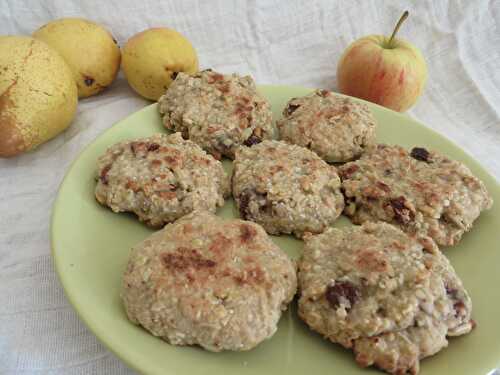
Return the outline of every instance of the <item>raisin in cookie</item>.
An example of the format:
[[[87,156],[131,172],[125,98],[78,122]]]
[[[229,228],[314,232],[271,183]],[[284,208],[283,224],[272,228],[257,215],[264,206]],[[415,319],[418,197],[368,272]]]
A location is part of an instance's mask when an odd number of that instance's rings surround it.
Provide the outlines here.
[[[232,179],[233,193],[241,217],[261,224],[269,234],[293,233],[300,238],[304,232],[320,233],[335,221],[342,211],[344,203],[340,188],[340,180],[334,166],[329,165],[308,149],[278,141],[265,141],[250,148],[242,147],[237,151],[234,166]]]
[[[360,160],[343,165],[338,169],[342,180],[342,187],[346,200],[345,212],[357,225],[364,222],[382,220],[399,226],[408,233],[431,236],[439,245],[453,245],[459,242],[463,234],[471,228],[474,221],[482,211],[492,206],[492,200],[482,182],[474,176],[467,167],[440,154],[418,147],[413,148],[410,152],[399,146],[379,145],[366,152]]]
[[[205,211],[191,213],[157,232],[133,248],[123,279],[122,299],[129,319],[159,337],[174,345],[198,345],[210,351],[234,350],[239,351],[251,349],[275,333],[279,319],[296,292],[297,283],[294,263],[282,250],[275,245],[263,229],[257,224],[236,219],[225,220]]]
[[[224,172],[221,162],[214,159],[193,142],[183,139],[179,132],[168,136],[160,134],[147,138],[121,142],[112,146],[98,159],[96,197],[100,203],[109,207],[115,212],[133,212],[149,226],[159,227],[195,210],[207,210],[213,212],[224,204],[224,198],[230,194],[230,185],[228,176]]]
[[[418,373],[420,359],[432,355],[448,345],[446,336],[455,336],[468,333],[475,325],[471,319],[471,300],[447,258],[440,252],[433,240],[428,237],[412,238],[396,227],[386,223],[378,222],[336,229],[331,228],[319,235],[306,236],[303,255],[299,263],[299,316],[314,330],[330,340],[354,351],[358,363],[363,366],[376,365],[390,374]]]
[[[254,81],[251,76],[224,75],[207,69],[192,76],[184,73],[179,73],[167,91],[165,95],[160,98],[158,107],[163,119],[164,126],[168,129],[182,132],[183,136],[195,142],[218,159],[223,155],[233,159],[235,151],[240,145],[251,146],[265,139],[270,139],[274,137],[274,131],[271,108],[267,100],[257,92]]]
[[[357,158],[364,152],[365,148],[375,143],[375,135],[376,125],[375,120],[369,108],[366,104],[359,102],[347,97],[343,97],[325,90],[318,90],[306,96],[290,99],[283,112],[283,118],[276,123],[282,140],[308,148],[315,152],[322,158],[328,162],[346,162]]]

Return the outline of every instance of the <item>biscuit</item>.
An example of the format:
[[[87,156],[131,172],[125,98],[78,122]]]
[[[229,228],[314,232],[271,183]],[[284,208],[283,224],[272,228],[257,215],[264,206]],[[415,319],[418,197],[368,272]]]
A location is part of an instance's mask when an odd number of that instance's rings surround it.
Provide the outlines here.
[[[399,146],[379,145],[368,151],[357,161],[351,162],[339,167],[339,173],[342,179],[342,187],[346,201],[345,213],[357,224],[369,221],[385,221],[397,225],[407,233],[430,236],[440,245],[448,246],[458,243],[465,232],[470,230],[474,221],[482,211],[492,206],[492,200],[482,182],[474,176],[467,167],[440,154],[420,147],[413,148],[410,152]]]
[[[213,212],[224,204],[224,198],[230,195],[230,186],[229,179],[223,169],[221,162],[214,159],[193,142],[183,139],[179,132],[171,135],[156,134],[151,137],[117,143],[111,147],[98,159],[95,194],[96,198],[100,203],[109,207],[115,212],[134,212],[140,220],[152,227],[159,227],[195,210],[206,210]]]
[[[289,100],[283,112],[283,118],[277,122],[277,126],[281,140],[308,148],[316,153],[327,162],[345,162],[358,158],[368,146],[374,144],[375,138],[376,122],[369,108],[366,104],[356,101],[350,98],[341,96],[325,90],[318,90],[306,96]]]
[[[252,77],[248,76],[241,77],[235,74],[225,75],[210,70],[206,70],[191,76],[184,73],[179,73],[165,94],[159,100],[159,111],[163,118],[163,124],[168,129],[182,132],[184,138],[192,140],[218,159],[223,155],[232,159],[237,148],[242,145],[249,146],[274,137],[274,129],[270,104],[257,90]]]
[[[296,275],[294,262],[274,243],[259,225],[237,219],[225,220],[205,211],[192,213],[167,226],[133,248],[123,279],[122,297],[129,320],[174,345],[198,345],[210,351],[232,350],[237,351],[249,350],[270,337],[276,332],[279,319],[296,292]]]
[[[357,362],[363,366],[376,365],[390,374],[418,373],[420,359],[434,354],[448,345],[446,337],[466,334],[475,326],[471,318],[471,300],[450,263],[430,237],[411,237],[393,225],[380,222],[336,229],[330,228],[322,234],[306,236],[304,249],[298,272],[300,296],[298,304],[300,317],[314,330],[330,340],[354,351]]]
[[[305,232],[320,233],[336,221],[344,206],[343,196],[340,191],[340,180],[334,166],[329,165],[308,149],[278,141],[265,141],[250,148],[243,147],[238,150],[235,158],[232,178],[233,194],[241,218],[259,223],[269,234],[292,233],[300,238]]]

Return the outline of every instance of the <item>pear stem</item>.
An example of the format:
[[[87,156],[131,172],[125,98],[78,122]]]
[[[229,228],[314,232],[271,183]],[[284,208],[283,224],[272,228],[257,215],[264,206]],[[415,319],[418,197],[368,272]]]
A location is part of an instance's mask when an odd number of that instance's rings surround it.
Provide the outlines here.
[[[397,23],[393,32],[387,44],[388,48],[393,48],[393,47],[392,43],[394,38],[402,24],[408,17],[409,16],[409,12],[407,11],[405,11],[402,15]]]

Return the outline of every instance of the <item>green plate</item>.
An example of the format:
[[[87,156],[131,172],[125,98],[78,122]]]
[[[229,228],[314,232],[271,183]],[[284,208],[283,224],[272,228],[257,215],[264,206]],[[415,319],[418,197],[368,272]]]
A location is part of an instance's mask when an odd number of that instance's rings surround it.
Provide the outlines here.
[[[174,347],[156,338],[127,320],[119,296],[121,278],[131,247],[153,232],[129,214],[115,214],[99,205],[94,198],[94,172],[97,157],[115,142],[145,136],[164,131],[155,105],[151,105],[123,120],[104,133],[85,149],[71,167],[62,184],[54,206],[52,221],[52,247],[57,271],[68,298],[81,318],[106,346],[131,367],[144,374],[260,374],[366,374],[376,370],[365,370],[358,367],[349,351],[328,342],[309,330],[297,317],[295,303],[282,317],[276,335],[249,352],[210,353],[195,347]],[[434,149],[463,162],[485,183],[496,203],[493,209],[483,214],[459,245],[445,250],[472,297],[474,307],[473,316],[479,325],[470,335],[450,339],[450,346],[437,355],[422,361],[422,373],[427,374],[486,374],[494,368],[500,366],[500,297],[496,289],[500,286],[500,236],[500,186],[477,162],[448,140],[404,115],[370,104],[378,123],[378,141],[406,146],[419,145]],[[276,120],[288,99],[308,93],[308,88],[263,85],[260,90],[271,102]],[[292,257],[297,258],[301,251],[301,242],[287,236],[272,238]],[[224,217],[234,217],[233,203],[230,199],[219,212]],[[336,225],[349,225],[347,219],[343,218]],[[232,165],[226,160],[225,167],[229,171]]]

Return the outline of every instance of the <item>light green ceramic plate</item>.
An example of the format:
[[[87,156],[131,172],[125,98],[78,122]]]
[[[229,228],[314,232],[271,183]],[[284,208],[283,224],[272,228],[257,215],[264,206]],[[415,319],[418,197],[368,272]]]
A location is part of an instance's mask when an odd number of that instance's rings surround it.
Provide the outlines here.
[[[174,347],[150,335],[127,320],[119,296],[121,276],[125,267],[130,248],[153,232],[128,214],[115,214],[99,205],[94,198],[94,171],[97,157],[115,142],[166,131],[162,128],[156,105],[152,105],[121,121],[99,137],[83,152],[72,166],[62,184],[54,208],[52,223],[52,247],[57,271],[70,301],[81,318],[102,342],[127,364],[141,373],[182,375],[211,374],[366,374],[376,370],[363,370],[356,365],[350,352],[324,340],[298,320],[294,303],[284,315],[275,336],[251,351],[239,353],[211,353],[195,347]],[[496,203],[493,209],[481,216],[470,233],[466,234],[459,245],[445,250],[472,297],[474,307],[473,316],[479,325],[471,334],[450,340],[450,346],[434,357],[422,361],[422,374],[486,374],[492,369],[500,365],[500,221],[500,186],[481,166],[448,140],[405,116],[370,104],[378,122],[378,140],[387,143],[396,143],[406,146],[420,145],[437,150],[468,165],[477,177],[483,180]],[[306,94],[309,90],[297,87],[264,86],[260,89],[272,103],[275,119],[279,116],[285,103],[289,98]],[[273,239],[293,257],[297,258],[301,251],[301,242],[286,236]],[[222,216],[230,217],[234,215],[233,202],[229,200],[220,212]],[[347,219],[341,219],[337,225],[349,225]],[[226,170],[230,170],[230,161],[225,161]]]

